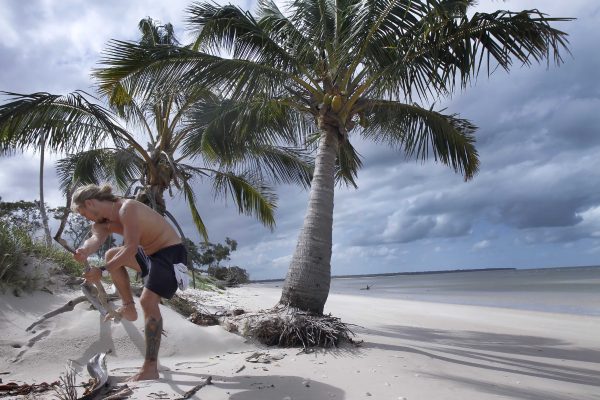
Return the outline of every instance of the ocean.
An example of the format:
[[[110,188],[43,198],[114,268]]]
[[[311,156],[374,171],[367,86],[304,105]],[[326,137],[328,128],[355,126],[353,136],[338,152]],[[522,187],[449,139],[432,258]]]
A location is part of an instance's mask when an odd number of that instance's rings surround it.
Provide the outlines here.
[[[561,268],[479,271],[470,272],[466,271],[445,273],[365,277],[348,277],[332,279],[331,293],[434,302],[509,308],[527,310],[595,316],[600,316],[600,267],[569,267]],[[368,284],[370,290],[364,290]]]

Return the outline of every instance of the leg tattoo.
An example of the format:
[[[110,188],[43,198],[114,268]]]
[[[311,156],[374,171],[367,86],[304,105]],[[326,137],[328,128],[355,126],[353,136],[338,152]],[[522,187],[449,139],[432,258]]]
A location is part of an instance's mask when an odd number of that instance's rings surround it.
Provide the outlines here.
[[[146,355],[145,357],[146,361],[151,361],[155,362],[157,361],[161,338],[162,328],[163,323],[162,318],[157,319],[153,317],[149,317],[146,322],[145,328],[146,348]]]

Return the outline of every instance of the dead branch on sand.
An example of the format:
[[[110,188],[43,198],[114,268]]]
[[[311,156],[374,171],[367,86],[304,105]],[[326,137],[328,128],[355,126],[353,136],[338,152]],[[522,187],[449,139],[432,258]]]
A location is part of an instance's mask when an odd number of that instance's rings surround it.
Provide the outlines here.
[[[55,310],[52,311],[45,314],[38,320],[26,328],[26,331],[31,331],[34,327],[50,318],[51,318],[57,315],[65,312],[72,311],[76,305],[85,301],[89,301],[86,296],[81,296],[69,301],[64,305]],[[110,301],[120,298],[116,294],[112,294],[107,296],[107,300]]]
[[[208,385],[212,385],[212,376],[208,376],[202,384],[197,385],[193,388],[186,392],[183,397],[175,399],[178,400],[185,400],[190,398],[199,390]]]

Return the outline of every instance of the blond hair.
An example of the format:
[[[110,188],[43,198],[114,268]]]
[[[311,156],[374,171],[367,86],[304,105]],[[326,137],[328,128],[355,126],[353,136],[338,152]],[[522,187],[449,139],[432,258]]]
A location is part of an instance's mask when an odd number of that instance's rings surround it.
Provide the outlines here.
[[[101,201],[105,201],[116,202],[119,198],[112,193],[112,187],[106,184],[102,186],[99,186],[94,184],[91,184],[80,187],[72,194],[72,203],[71,208],[73,212],[78,212],[79,207],[81,207],[87,199],[88,200],[95,199]]]

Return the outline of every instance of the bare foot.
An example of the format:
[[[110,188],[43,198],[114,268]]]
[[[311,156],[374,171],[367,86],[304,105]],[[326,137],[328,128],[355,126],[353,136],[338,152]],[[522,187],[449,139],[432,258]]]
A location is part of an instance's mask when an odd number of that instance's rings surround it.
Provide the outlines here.
[[[147,371],[142,368],[139,372],[128,379],[127,381],[132,382],[140,381],[145,380],[155,380],[159,378],[159,375],[157,370],[149,370]]]
[[[131,303],[124,304],[116,310],[115,310],[117,314],[118,314],[123,318],[129,321],[133,321],[137,320],[138,316],[137,311],[135,307],[135,303],[131,302]],[[105,316],[105,321],[112,319],[112,318],[110,314]]]

